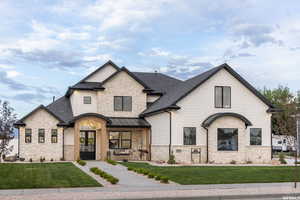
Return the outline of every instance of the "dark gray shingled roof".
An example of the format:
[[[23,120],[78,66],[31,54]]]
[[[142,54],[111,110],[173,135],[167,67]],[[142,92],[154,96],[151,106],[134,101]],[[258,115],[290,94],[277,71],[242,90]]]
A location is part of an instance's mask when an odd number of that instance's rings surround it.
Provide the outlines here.
[[[102,85],[102,83],[96,82],[81,82],[76,84],[73,86],[69,88],[72,89],[87,90],[91,90],[104,89]]]
[[[244,79],[238,74],[228,65],[226,63],[221,65],[192,78],[180,83],[175,86],[168,88],[166,94],[164,95],[150,106],[149,108],[142,112],[141,116],[151,115],[151,114],[165,110],[172,109],[179,109],[179,107],[175,104],[207,80],[212,76],[222,69],[226,70],[232,75],[236,78],[246,87],[251,91],[267,105],[271,108],[275,107],[261,94],[252,86]]]
[[[64,96],[63,96],[47,106],[47,107],[50,111],[54,113],[62,120],[66,123],[73,119],[73,112],[71,106],[70,99]]]
[[[219,118],[226,116],[230,116],[233,117],[238,118],[243,121],[244,121],[246,127],[248,126],[252,126],[252,123],[245,117],[244,116],[237,113],[227,112],[223,113],[216,113],[210,116],[203,121],[202,126],[202,127],[206,128],[210,126],[213,122]]]
[[[111,117],[109,118],[110,122],[107,126],[110,127],[123,127],[140,128],[144,128],[151,127],[151,126],[145,119],[139,118],[131,118],[115,117]]]
[[[161,73],[140,72],[133,72],[134,75],[141,80],[153,90],[152,94],[158,93],[159,95],[160,93],[162,94],[166,92],[167,90],[167,88],[171,87],[180,83],[184,81],[182,81],[177,79],[166,75]]]

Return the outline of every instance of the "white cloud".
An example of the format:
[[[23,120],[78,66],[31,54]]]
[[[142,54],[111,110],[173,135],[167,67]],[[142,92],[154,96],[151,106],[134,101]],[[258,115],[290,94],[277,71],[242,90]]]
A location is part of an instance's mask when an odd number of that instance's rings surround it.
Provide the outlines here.
[[[14,78],[19,76],[22,74],[20,72],[13,70],[9,70],[11,71],[6,71],[8,79],[9,78]]]

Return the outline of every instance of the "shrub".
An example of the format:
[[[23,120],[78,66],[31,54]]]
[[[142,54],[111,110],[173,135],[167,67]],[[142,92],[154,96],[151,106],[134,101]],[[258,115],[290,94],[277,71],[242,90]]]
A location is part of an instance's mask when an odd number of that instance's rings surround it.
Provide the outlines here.
[[[148,169],[143,169],[142,172],[143,175],[149,175],[150,171],[146,170]]]
[[[159,179],[160,181],[162,177],[159,175],[158,174],[155,178],[155,180],[159,181]]]
[[[60,161],[64,161],[66,160],[62,157],[61,156]]]
[[[54,160],[52,157],[50,161],[53,162]]]
[[[77,160],[77,163],[82,166],[85,166],[86,164],[86,162],[82,160]]]
[[[40,157],[40,161],[41,163],[45,161],[45,157]]]
[[[287,164],[287,163],[285,159],[285,154],[284,153],[280,153],[279,156],[279,160],[281,164]]]
[[[117,184],[119,181],[120,180],[114,177],[110,177],[112,178],[109,178],[109,182],[112,184]]]
[[[236,164],[236,162],[237,161],[233,160],[229,163],[232,164]]]
[[[106,162],[112,165],[117,165],[117,162],[113,160],[109,159],[107,159]]]
[[[150,173],[148,174],[148,178],[152,179],[156,176],[154,174]]]
[[[94,167],[90,168],[90,171],[94,173],[96,173],[96,172],[98,168],[97,167]]]
[[[170,155],[169,158],[168,162],[166,163],[171,164],[176,164],[175,157],[174,155]]]
[[[29,162],[33,162],[32,157],[31,159],[30,157]]]
[[[19,159],[21,162],[25,161],[25,158],[21,158]]]
[[[163,176],[162,178],[161,176],[161,183],[169,183],[169,181],[168,177]]]
[[[93,173],[98,175],[106,180],[112,184],[117,184],[119,181],[120,180],[107,173],[96,167],[94,167],[89,169],[91,170],[89,171],[93,172]]]
[[[133,171],[135,169],[132,167],[128,167],[127,170],[129,171]]]
[[[249,160],[245,163],[248,164],[252,164],[252,161]]]

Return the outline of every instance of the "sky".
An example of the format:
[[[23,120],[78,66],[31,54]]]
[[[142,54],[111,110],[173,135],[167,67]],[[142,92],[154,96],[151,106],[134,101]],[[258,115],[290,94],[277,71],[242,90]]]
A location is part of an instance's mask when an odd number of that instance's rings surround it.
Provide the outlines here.
[[[185,80],[211,68],[226,62],[257,88],[273,88],[279,85],[288,86],[294,92],[300,89],[300,4],[299,0],[284,1],[280,0],[177,0],[62,0],[0,0],[0,99],[9,101],[19,118],[41,104],[47,105],[52,102],[53,96],[59,97],[65,94],[67,88],[73,85],[84,77],[109,60],[132,71],[160,72]]]

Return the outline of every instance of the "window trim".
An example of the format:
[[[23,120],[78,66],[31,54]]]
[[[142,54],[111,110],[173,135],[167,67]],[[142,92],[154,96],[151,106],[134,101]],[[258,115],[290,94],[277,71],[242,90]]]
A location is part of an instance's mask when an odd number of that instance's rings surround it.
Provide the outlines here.
[[[25,143],[26,143],[29,143],[27,144],[32,143],[32,129],[30,128],[26,128],[25,131],[25,136],[24,140],[25,138]],[[30,141],[28,142],[26,140],[27,136],[31,137],[30,138]],[[30,129],[30,133],[26,133],[28,129],[29,131]]]
[[[218,85],[214,87],[214,104],[215,108],[231,109],[231,86],[218,86]],[[229,99],[229,107],[224,107],[224,87],[228,87],[230,92]],[[221,107],[218,107],[216,103],[217,101],[216,88],[220,88],[222,89],[222,93],[221,97],[222,95],[221,102]]]
[[[118,147],[114,148],[109,147],[109,149],[114,149],[112,150],[119,149],[132,149],[132,132],[130,131],[110,131],[109,134],[112,133],[118,133],[118,139],[109,139],[109,144],[111,140],[112,141],[118,141]],[[122,144],[122,141],[130,141],[130,147],[128,148],[121,148]],[[126,133],[130,133],[130,139],[122,139],[122,136],[124,132]]]
[[[51,143],[56,144],[54,143],[58,143],[58,130],[56,129],[51,129]],[[53,142],[53,138],[56,137],[56,142]],[[55,136],[53,132],[55,130],[56,132]]]
[[[183,145],[188,146],[193,146],[197,145],[197,128],[195,127],[183,127],[183,141]],[[187,128],[194,128],[195,130],[195,144],[185,144],[185,131],[184,130]]]
[[[262,146],[262,128],[250,128],[249,131],[249,145],[252,146]],[[260,129],[261,133],[261,136],[260,134],[261,139],[260,144],[251,144],[251,130],[254,129]]]
[[[45,142],[45,129],[43,128],[39,128],[38,131],[38,143],[46,143]],[[44,138],[43,142],[40,141],[40,138],[42,138],[42,136],[40,136],[40,131],[43,130],[43,140]]]
[[[238,152],[239,150],[239,129],[237,128],[217,128],[217,151],[224,152]],[[236,146],[237,144],[237,149],[235,150],[219,150],[219,129],[236,129],[237,131],[237,142]]]
[[[92,104],[92,97],[90,96],[83,96],[83,104],[88,105]],[[86,102],[87,99],[85,98],[89,98],[89,102],[88,100],[89,103]]]
[[[114,111],[117,112],[132,112],[132,96],[114,96],[113,103],[114,101],[114,106],[113,104],[114,108]],[[125,108],[124,103],[124,98],[126,97],[130,97],[131,101],[131,107],[130,105],[131,109],[129,110],[124,110],[124,106]],[[119,110],[116,109],[115,99],[117,98],[121,98],[121,109]]]

